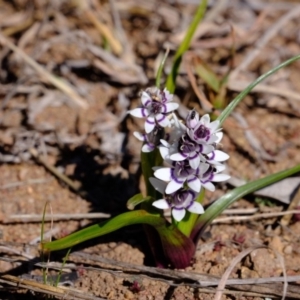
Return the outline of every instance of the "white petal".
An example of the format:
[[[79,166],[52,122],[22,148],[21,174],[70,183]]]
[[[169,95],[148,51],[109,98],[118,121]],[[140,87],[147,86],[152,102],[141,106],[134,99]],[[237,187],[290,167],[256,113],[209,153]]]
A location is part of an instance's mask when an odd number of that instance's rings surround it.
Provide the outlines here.
[[[208,170],[209,166],[209,164],[205,163],[200,163],[200,166],[199,166],[201,174],[203,174]]]
[[[145,135],[139,132],[135,132],[137,131],[133,132],[133,134],[138,140],[142,141],[146,141]]]
[[[172,179],[171,176],[171,168],[161,168],[159,169],[154,172],[154,176],[164,181],[170,181]]]
[[[160,152],[161,156],[164,160],[169,157],[169,149],[166,147],[160,146],[158,147]]]
[[[170,207],[168,203],[165,199],[161,199],[156,201],[155,201],[151,204],[154,206],[160,209],[168,209]]]
[[[189,212],[197,214],[202,214],[204,213],[204,209],[202,205],[199,203],[195,201],[194,201],[192,205],[186,209],[189,211]]]
[[[179,105],[179,104],[172,102],[173,103],[168,103],[164,104],[166,105],[166,113],[172,112],[173,111],[177,109],[178,109]]]
[[[177,153],[170,155],[170,159],[174,161],[182,161],[186,159],[188,157],[184,157],[182,154],[178,153]]]
[[[210,182],[205,182],[207,183],[202,183],[203,187],[208,190],[213,192],[214,190],[215,192],[215,186]]]
[[[206,114],[202,116],[200,120],[200,124],[201,123],[207,126],[210,122],[210,116],[207,114]]]
[[[129,113],[129,114],[135,117],[142,118],[147,117],[149,114],[148,110],[141,108],[136,108],[127,112]]]
[[[141,151],[145,153],[148,153],[153,151],[154,149],[154,147],[150,147],[149,144],[144,144],[142,147]]]
[[[191,159],[189,159],[189,163],[191,167],[191,168],[196,169],[199,167],[200,161],[200,156],[197,156]]]
[[[185,209],[172,209],[172,215],[175,220],[179,222],[183,219],[186,213]]]
[[[161,127],[165,127],[169,125],[170,123],[169,119],[164,115],[162,114],[157,114],[155,117],[156,120]]]
[[[223,137],[223,132],[218,132],[214,134],[217,136],[218,139],[214,142],[219,143]]]
[[[214,173],[219,173],[225,170],[226,169],[225,165],[217,165],[216,167],[215,165],[216,172]]]
[[[186,123],[189,128],[195,128],[197,125],[199,121],[199,115],[197,111],[193,109],[194,110],[189,111],[189,112],[186,118]],[[193,115],[193,119],[192,117]]]
[[[213,156],[213,155],[215,156],[211,159],[213,160],[221,162],[226,160],[229,159],[229,155],[228,154],[224,152],[219,150],[217,150],[213,151],[210,155],[209,153],[208,156],[209,158]]]
[[[194,179],[196,180],[188,181],[187,180],[187,185],[193,190],[197,192],[200,192],[201,187],[201,183],[199,179],[197,178]]]
[[[225,174],[215,174],[213,177],[212,181],[215,182],[220,182],[228,180],[230,177],[229,175]]]
[[[167,194],[171,194],[178,190],[182,187],[184,182],[178,182],[173,181],[169,182],[166,188],[165,193]]]
[[[141,101],[144,106],[148,104],[147,102],[149,101],[152,102],[152,100],[148,93],[147,93],[144,91],[142,92]]]
[[[150,177],[149,180],[153,187],[162,194],[164,194],[165,189],[167,185],[166,183],[162,181],[152,177]]]
[[[163,91],[165,94],[165,96],[167,100],[167,102],[172,101],[173,97],[173,93],[172,95],[165,87]]]
[[[170,147],[170,144],[165,140],[161,139],[160,141],[162,145],[166,147]]]
[[[212,132],[213,132],[219,127],[220,123],[220,121],[218,120],[216,120],[212,122],[208,125],[208,127],[211,131]]]
[[[150,133],[154,128],[155,127],[155,123],[154,118],[151,118],[147,118],[146,122],[145,123],[145,129],[146,133]],[[153,119],[153,123],[152,120],[152,119]]]
[[[214,149],[214,147],[210,145],[203,144],[202,146],[201,144],[202,148],[202,153],[206,154],[212,152]]]
[[[220,138],[215,134],[211,135],[210,135],[209,139],[207,141],[208,144],[216,143],[216,141]]]

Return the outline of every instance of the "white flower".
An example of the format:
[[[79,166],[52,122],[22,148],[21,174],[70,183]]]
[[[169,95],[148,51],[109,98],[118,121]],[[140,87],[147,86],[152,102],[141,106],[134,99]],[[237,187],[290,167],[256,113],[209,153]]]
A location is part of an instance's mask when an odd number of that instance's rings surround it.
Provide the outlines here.
[[[132,110],[128,112],[133,116],[141,118],[146,118],[145,125],[145,129],[146,133],[150,133],[154,129],[156,125],[163,127],[170,125],[170,122],[167,116],[169,113],[177,109],[179,106],[177,103],[171,102],[174,96],[165,89],[162,91],[157,88],[151,88],[144,91],[143,90],[141,98],[142,106],[143,107]]]
[[[197,194],[193,191],[189,189],[183,189],[183,188],[171,194],[165,196],[164,198],[154,201],[152,205],[160,209],[166,209],[171,208],[172,212],[172,215],[175,220],[179,222],[183,219],[185,215],[187,210],[192,213],[199,214],[205,213],[204,212],[203,206],[199,203],[195,201]],[[166,187],[166,183],[155,178],[149,178],[150,181],[154,188],[164,195],[164,191]]]
[[[223,134],[218,131],[222,130],[219,127],[220,123],[218,119],[212,122],[210,122],[210,118],[208,114],[202,116],[196,126],[194,122],[188,122],[191,123],[193,127],[187,129],[187,132],[190,138],[194,141],[201,144],[212,144],[220,142],[222,138]]]
[[[167,182],[165,193],[170,195],[186,185],[190,188],[196,192],[200,192],[202,186],[206,189],[211,191],[215,191],[215,185],[211,182],[219,182],[228,180],[230,176],[226,174],[218,174],[225,169],[225,166],[220,164],[214,165],[207,163],[200,163],[199,167],[196,169],[191,168],[187,160],[186,161],[174,162],[172,167],[166,168],[165,167],[159,168],[155,168],[154,176],[159,179]]]
[[[215,187],[213,183],[211,182],[220,182],[228,180],[230,176],[226,174],[218,174],[226,169],[224,165],[216,165],[204,164],[207,166],[203,168],[200,168],[200,172],[199,177],[201,184],[204,188],[210,191],[215,191]]]
[[[200,172],[199,168],[194,169],[190,167],[189,162],[187,160],[183,161],[173,162],[172,167],[164,167],[156,169],[154,173],[154,176],[159,179],[168,182],[165,192],[167,194],[171,194],[183,187],[185,183],[193,190],[196,192],[200,192],[201,187],[201,183],[198,177],[199,177]]]
[[[214,151],[214,146],[210,145],[203,144],[199,144],[192,140],[190,138],[188,135],[183,135],[177,143],[176,147],[176,151],[175,151],[170,155],[170,159],[174,161],[181,161],[187,159],[188,159],[190,166],[194,169],[198,168],[200,164],[201,161],[204,162],[206,161],[205,155],[210,153]]]

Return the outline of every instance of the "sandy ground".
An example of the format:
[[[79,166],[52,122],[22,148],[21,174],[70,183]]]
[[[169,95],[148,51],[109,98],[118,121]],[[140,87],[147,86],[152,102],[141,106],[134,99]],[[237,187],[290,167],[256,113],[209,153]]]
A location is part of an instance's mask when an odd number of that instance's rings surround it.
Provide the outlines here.
[[[170,47],[171,53],[166,65],[166,72],[170,71],[171,59],[196,9],[196,1],[87,1],[86,5],[75,1],[0,1],[0,240],[0,299],[39,299],[49,293],[42,283],[42,270],[36,263],[48,260],[40,256],[41,215],[46,205],[47,219],[55,218],[53,224],[46,222],[44,235],[59,238],[86,226],[126,210],[126,201],[140,190],[139,157],[141,144],[132,135],[132,131],[141,130],[142,123],[128,117],[126,111],[138,105],[140,90],[154,84],[155,70],[166,48]],[[213,299],[216,289],[214,285],[200,286],[202,282],[221,277],[228,266],[233,265],[230,279],[281,277],[285,271],[288,276],[300,275],[300,230],[299,215],[264,217],[260,214],[283,212],[300,206],[300,194],[292,183],[288,182],[283,186],[274,188],[270,198],[251,195],[229,207],[234,210],[220,217],[229,217],[230,221],[220,221],[213,224],[200,240],[194,259],[186,270],[170,270],[168,274],[156,269],[141,225],[128,227],[107,236],[92,240],[72,249],[59,285],[52,294],[61,299]],[[228,81],[220,95],[224,105],[229,102],[242,88],[263,73],[299,52],[299,24],[300,6],[297,1],[211,1],[205,18],[182,65],[176,91],[176,99],[180,104],[179,115],[185,116],[187,109],[196,108],[201,114],[205,112],[197,95],[201,89],[210,102],[216,104],[217,95],[196,73],[195,63],[205,62],[220,78],[230,71]],[[253,180],[300,164],[300,92],[299,77],[300,63],[296,62],[265,81],[259,90],[248,95],[224,124],[223,150],[231,155],[226,171],[236,180]],[[282,280],[277,283],[229,285],[222,299],[260,299],[282,295],[283,285]],[[206,206],[233,187],[234,181],[219,185],[217,193],[207,193]],[[288,299],[300,298],[300,278],[293,278],[288,288]],[[62,251],[50,255],[49,263],[61,263],[66,252]],[[71,92],[63,88],[52,78],[63,78],[71,87]],[[252,247],[259,247],[235,263],[234,258]],[[50,270],[48,286],[52,287],[58,271]],[[58,178],[56,174],[62,174],[71,179],[73,186]],[[91,213],[104,213],[96,219],[79,215]],[[231,50],[234,44],[235,54],[231,68]],[[42,66],[41,70],[32,65],[30,59]],[[234,218],[241,215],[248,216],[244,221]],[[12,275],[19,280],[16,286],[13,279]],[[285,196],[278,195],[283,189]],[[47,166],[55,167],[53,172]]]

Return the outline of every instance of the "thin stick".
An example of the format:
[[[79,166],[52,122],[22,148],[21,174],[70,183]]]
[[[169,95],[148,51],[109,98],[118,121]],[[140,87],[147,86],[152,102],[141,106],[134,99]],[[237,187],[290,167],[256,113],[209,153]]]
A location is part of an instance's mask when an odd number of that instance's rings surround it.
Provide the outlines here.
[[[83,293],[82,291],[76,290],[66,287],[56,287],[48,285],[31,280],[21,278],[6,274],[0,276],[0,282],[19,288],[23,288],[38,292],[39,293],[44,293],[50,295],[56,296],[60,299],[74,299],[95,300],[105,300],[105,299],[90,295],[87,292]]]
[[[221,299],[226,283],[228,284],[228,278],[231,273],[236,265],[238,263],[246,256],[255,250],[263,248],[265,249],[269,249],[269,247],[262,245],[258,246],[254,246],[247,249],[238,254],[231,262],[231,263],[226,270],[223,275],[218,285],[216,294],[215,295],[214,300],[221,300]],[[275,253],[278,258],[280,258],[280,262],[282,266],[283,272],[283,279],[284,283],[283,288],[283,293],[282,300],[284,299],[287,293],[287,290],[288,284],[284,261],[282,256],[276,251],[272,249]]]
[[[108,42],[111,47],[112,51],[119,56],[122,52],[122,46],[120,42],[114,36],[108,26],[100,22],[96,15],[89,6],[88,1],[81,1],[77,0],[75,2],[78,8],[81,9],[86,17],[95,27]]]
[[[229,222],[248,221],[263,218],[270,218],[282,216],[292,214],[299,214],[300,212],[300,210],[292,210],[283,212],[268,213],[264,213],[255,215],[247,216],[235,216],[220,218],[218,218],[212,221],[213,224],[217,224],[222,223]]]
[[[44,222],[50,222],[51,220],[56,221],[73,220],[94,219],[99,219],[110,218],[111,216],[110,214],[102,213],[79,213],[77,214],[61,214],[45,215],[44,220]],[[5,217],[2,221],[0,218],[0,223],[6,224],[17,223],[28,223],[41,222],[43,216],[39,214],[16,214]]]
[[[0,33],[0,43],[4,46],[6,46],[11,50],[16,53],[29,65],[38,73],[49,82],[55,86],[57,88],[66,94],[71,99],[80,107],[84,109],[88,109],[88,105],[84,99],[79,96],[71,86],[61,79],[59,79],[50,73],[44,68],[36,62],[30,57],[21,49],[8,40],[5,36]]]
[[[46,178],[42,178],[40,179],[30,179],[23,181],[13,182],[1,185],[0,188],[0,190],[8,189],[17,187],[25,185],[40,184],[47,183],[53,180],[54,179],[49,178],[45,179]]]
[[[4,246],[0,246],[0,251],[9,252],[13,253],[26,258],[27,259],[31,259],[35,258],[35,256],[28,254],[24,252],[10,247]]]

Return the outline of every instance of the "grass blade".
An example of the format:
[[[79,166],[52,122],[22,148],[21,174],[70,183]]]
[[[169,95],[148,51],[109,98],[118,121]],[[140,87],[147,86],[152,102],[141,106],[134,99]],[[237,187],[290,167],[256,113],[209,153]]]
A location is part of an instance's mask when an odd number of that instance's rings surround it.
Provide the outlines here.
[[[195,242],[204,230],[211,222],[213,220],[230,205],[244,196],[267,186],[274,183],[279,181],[300,171],[300,165],[296,165],[298,166],[273,174],[261,179],[259,179],[236,188],[220,198],[211,205],[209,207],[204,214],[199,217],[197,221],[193,231],[191,237]]]
[[[287,66],[292,63],[299,59],[300,59],[300,55],[297,55],[287,60],[269,71],[259,77],[254,81],[244,90],[233,100],[231,102],[222,112],[218,118],[219,121],[221,126],[225,120],[235,108],[252,89],[261,82],[265,79],[279,70],[284,67]]]

